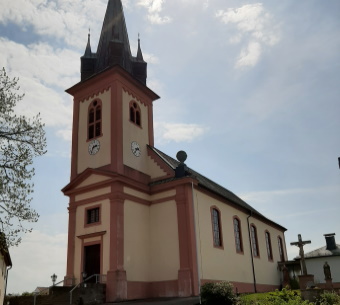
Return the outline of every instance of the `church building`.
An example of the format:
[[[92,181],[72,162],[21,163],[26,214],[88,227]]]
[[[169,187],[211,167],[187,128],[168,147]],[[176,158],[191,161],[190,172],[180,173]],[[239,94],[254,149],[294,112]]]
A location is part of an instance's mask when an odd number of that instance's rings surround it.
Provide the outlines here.
[[[160,97],[147,86],[147,64],[144,60],[139,39],[136,57],[131,53],[121,0],[109,0],[100,38],[96,53],[92,52],[89,35],[85,52],[81,59],[81,81],[65,91],[73,97],[73,127],[70,183],[62,190],[69,199],[69,217],[67,267],[64,285],[71,285],[81,283],[85,274],[87,278],[94,275],[106,286],[106,302],[162,297],[186,297],[199,295],[201,285],[210,281],[231,281],[238,292],[270,291],[280,287],[282,281],[277,262],[286,261],[285,228],[267,218],[234,194],[186,165],[186,153],[182,151],[177,154],[177,161],[155,147],[153,121],[153,103]]]

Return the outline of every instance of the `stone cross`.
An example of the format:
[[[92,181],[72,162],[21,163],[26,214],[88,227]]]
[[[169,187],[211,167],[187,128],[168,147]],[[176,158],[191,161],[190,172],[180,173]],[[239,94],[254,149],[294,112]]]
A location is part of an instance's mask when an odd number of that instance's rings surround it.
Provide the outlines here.
[[[291,245],[298,246],[300,250],[299,252],[301,265],[303,275],[307,275],[307,269],[306,267],[304,253],[303,246],[307,244],[309,244],[311,243],[310,239],[309,241],[303,241],[301,235],[302,234],[298,234],[298,242],[294,242],[290,243]]]

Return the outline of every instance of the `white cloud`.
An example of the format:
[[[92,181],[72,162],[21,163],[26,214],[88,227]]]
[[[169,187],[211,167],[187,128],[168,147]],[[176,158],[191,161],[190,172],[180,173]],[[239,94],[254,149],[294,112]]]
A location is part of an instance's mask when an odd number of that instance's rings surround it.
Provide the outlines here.
[[[241,51],[235,65],[236,68],[245,67],[249,66],[250,67],[254,66],[259,62],[265,46],[273,46],[280,40],[276,25],[274,24],[272,16],[267,12],[261,3],[257,3],[255,4],[248,4],[238,8],[230,8],[226,10],[220,10],[216,13],[216,17],[225,24],[234,24],[238,32],[229,39],[230,43],[234,44],[238,44],[242,42],[246,45]]]
[[[89,28],[98,28],[97,20],[101,20],[105,11],[105,1],[83,0],[58,0],[54,1],[38,0],[29,1],[25,0],[17,0],[13,1],[7,1],[6,5],[1,5],[0,16],[0,23],[6,24],[10,23],[14,23],[24,29],[28,26],[32,26],[36,34],[41,35],[45,35],[63,40],[68,44],[77,47],[82,46],[86,47],[86,36],[85,32]],[[79,34],[84,32],[84,36]]]
[[[58,49],[54,50],[51,46],[42,43],[25,46],[0,37],[0,54],[10,54],[10,56],[0,58],[0,66],[5,68],[11,78],[19,76],[19,83],[21,91],[25,93],[25,98],[17,105],[17,111],[28,116],[33,116],[40,112],[44,123],[48,126],[71,126],[72,114],[72,102],[68,95],[57,89],[63,89],[77,82],[79,77],[78,66],[78,61],[74,60],[80,55],[66,49]]]
[[[255,66],[259,59],[261,55],[261,44],[257,42],[251,41],[246,48],[242,50],[238,58],[236,63],[236,67],[249,66]]]
[[[156,135],[164,142],[169,142],[173,141],[178,143],[179,142],[192,142],[198,138],[204,135],[208,130],[208,128],[201,126],[197,124],[192,124],[170,123],[162,123],[156,122],[155,125]]]
[[[7,293],[21,293],[25,291],[31,292],[38,286],[46,287],[52,284],[51,279],[51,275],[55,273],[58,277],[57,282],[63,280],[66,272],[66,258],[67,234],[63,234],[49,235],[40,231],[32,231],[32,233],[26,234],[20,246],[14,248],[10,248],[10,253],[13,265],[13,267],[9,272]],[[32,266],[35,271],[36,272],[32,272]]]
[[[138,5],[146,7],[148,11],[148,15],[147,17],[149,21],[153,24],[162,24],[169,23],[173,20],[170,17],[166,16],[161,16],[160,13],[161,13],[163,9],[163,5],[165,2],[165,0],[141,0],[136,4]]]

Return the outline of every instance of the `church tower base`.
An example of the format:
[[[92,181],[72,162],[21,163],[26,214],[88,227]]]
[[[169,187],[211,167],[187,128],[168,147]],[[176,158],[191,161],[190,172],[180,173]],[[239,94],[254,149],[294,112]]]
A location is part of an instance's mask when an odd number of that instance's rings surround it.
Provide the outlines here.
[[[122,270],[119,270],[115,271],[109,271],[107,274],[106,295],[106,302],[114,302],[127,300],[127,282],[126,271]]]

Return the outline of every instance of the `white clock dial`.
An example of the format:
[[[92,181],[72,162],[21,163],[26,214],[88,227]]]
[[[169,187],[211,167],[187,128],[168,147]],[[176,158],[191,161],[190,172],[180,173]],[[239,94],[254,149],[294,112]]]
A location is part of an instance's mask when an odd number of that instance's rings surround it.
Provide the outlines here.
[[[139,157],[141,154],[141,152],[139,144],[136,142],[134,140],[131,144],[131,150],[133,154],[137,157]]]
[[[88,151],[90,155],[94,155],[98,152],[100,148],[100,144],[99,140],[95,139],[90,142],[88,147]]]

